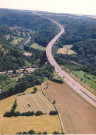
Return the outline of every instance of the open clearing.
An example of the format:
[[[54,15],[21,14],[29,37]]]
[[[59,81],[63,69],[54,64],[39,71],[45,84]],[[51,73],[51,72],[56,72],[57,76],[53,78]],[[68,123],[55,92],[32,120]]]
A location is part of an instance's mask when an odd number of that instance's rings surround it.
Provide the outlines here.
[[[2,46],[2,44],[0,44],[0,49]]]
[[[63,48],[59,48],[57,52],[58,53],[69,55],[74,54],[76,54],[76,52],[72,50],[71,49],[73,45],[64,45]]]
[[[46,49],[46,48],[41,46],[36,43],[32,43],[34,44],[30,45],[30,47],[36,49],[45,51]]]
[[[55,109],[53,105],[42,93],[42,91],[37,92],[35,93],[36,94],[32,93],[19,96],[17,96],[17,106],[16,111],[19,111],[21,113],[30,111],[34,111],[34,112],[38,111],[38,110],[43,112],[44,113],[48,113],[48,115],[50,111],[55,111]]]
[[[61,132],[61,127],[60,122],[58,116],[51,116],[47,115],[37,116],[31,116],[27,117],[23,116],[17,117],[13,117],[7,118],[9,117],[3,117],[3,114],[8,111],[10,111],[13,104],[15,100],[17,95],[20,95],[18,94],[13,96],[12,96],[2,100],[0,100],[0,134],[16,134],[17,132],[21,132],[25,131],[27,132],[32,129],[36,131],[37,132],[43,132],[45,131],[50,134],[51,133],[53,133],[55,131]],[[34,87],[30,87],[32,88],[29,88],[24,92],[26,94],[30,92],[32,92]],[[35,87],[39,88],[38,89],[38,91],[41,90],[41,86],[39,85]],[[19,93],[22,94],[23,94],[23,93]]]
[[[32,53],[26,52],[22,53],[26,56],[32,56]]]
[[[48,89],[44,89],[45,94],[52,100],[55,100],[56,102],[56,104],[60,112],[64,127],[66,133],[71,134],[69,133],[76,134],[96,134],[96,109],[95,109],[86,102],[83,100],[76,94],[65,84],[61,84],[49,81],[50,82],[47,82]],[[45,85],[44,83],[43,88],[46,88],[46,84]]]
[[[22,41],[24,40],[24,38],[14,37],[13,41],[11,43],[12,45],[16,45]]]

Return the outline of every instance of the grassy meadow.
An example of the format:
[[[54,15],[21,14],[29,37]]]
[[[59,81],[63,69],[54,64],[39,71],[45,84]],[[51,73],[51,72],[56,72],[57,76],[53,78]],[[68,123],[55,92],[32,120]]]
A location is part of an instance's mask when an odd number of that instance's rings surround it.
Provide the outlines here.
[[[30,45],[30,47],[36,49],[44,51],[46,50],[46,48],[41,46],[36,43],[32,43],[34,44]]]
[[[76,52],[74,52],[71,48],[74,46],[72,45],[64,45],[63,48],[59,48],[57,52],[57,53],[69,55],[74,54],[76,54]]]

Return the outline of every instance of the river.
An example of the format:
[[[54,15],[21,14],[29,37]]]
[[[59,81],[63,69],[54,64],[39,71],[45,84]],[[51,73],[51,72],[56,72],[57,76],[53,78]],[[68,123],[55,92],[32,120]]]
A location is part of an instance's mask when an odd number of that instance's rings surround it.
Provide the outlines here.
[[[24,50],[24,46],[28,44],[29,43],[31,39],[31,34],[30,36],[31,32],[31,30],[29,34],[28,32],[28,37],[26,41],[25,40],[24,45],[21,46],[21,49]]]

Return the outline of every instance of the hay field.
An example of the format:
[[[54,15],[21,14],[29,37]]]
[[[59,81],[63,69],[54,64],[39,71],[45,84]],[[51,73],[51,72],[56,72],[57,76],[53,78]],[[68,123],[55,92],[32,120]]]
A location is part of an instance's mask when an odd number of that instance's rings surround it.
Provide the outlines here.
[[[82,99],[68,87],[65,83],[63,84],[61,84],[49,81],[48,85],[48,89],[44,89],[45,94],[52,100],[55,100],[56,102],[56,104],[60,112],[64,127],[65,131],[65,133],[70,134],[96,134],[96,109],[95,109]],[[43,88],[46,88],[46,84],[45,85],[44,83]]]
[[[74,54],[76,54],[76,51],[75,53],[72,49],[71,51],[72,45],[64,45],[63,48],[59,48],[57,52],[57,53],[69,55]]]
[[[50,134],[51,133],[53,133],[55,131],[61,132],[61,128],[60,123],[58,117],[59,116],[51,116],[47,115],[43,115],[41,116],[34,116],[24,117],[26,116],[20,117],[16,117],[6,118],[0,117],[0,134],[16,134],[17,132],[21,132],[25,131],[27,132],[32,129],[36,132],[43,132],[45,131]]]
[[[17,132],[21,132],[25,131],[27,132],[32,129],[36,131],[37,132],[43,132],[45,131],[49,133],[49,134],[54,132],[55,131],[61,132],[61,127],[60,122],[58,116],[51,116],[47,115],[37,116],[31,116],[27,117],[23,116],[17,117],[13,117],[7,118],[9,117],[3,117],[3,114],[8,111],[10,111],[11,108],[15,100],[17,95],[20,95],[18,94],[13,96],[12,96],[8,98],[1,100],[0,101],[0,134],[16,134]],[[23,93],[27,93],[32,92],[34,87],[30,88],[29,88]],[[39,89],[37,90],[41,90],[41,86],[39,85],[35,87],[37,87]],[[22,93],[21,93],[19,94],[24,94]]]
[[[43,112],[44,113],[49,113],[51,111],[55,111],[55,109],[51,102],[42,94],[42,91],[39,91],[39,92],[27,94],[19,96],[17,96],[17,106],[16,111],[19,111],[21,113],[30,111],[34,111],[35,112],[39,110]]]
[[[41,46],[36,43],[32,43],[34,44],[30,45],[30,47],[36,49],[44,51],[46,50],[46,48]]]

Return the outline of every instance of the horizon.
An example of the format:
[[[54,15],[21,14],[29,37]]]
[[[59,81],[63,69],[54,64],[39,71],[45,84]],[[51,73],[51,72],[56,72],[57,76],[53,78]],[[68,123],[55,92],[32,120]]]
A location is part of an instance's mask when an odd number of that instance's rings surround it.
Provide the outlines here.
[[[5,9],[23,10],[27,10],[40,11],[46,12],[59,13],[74,14],[83,15],[95,15],[96,17],[96,9],[95,4],[96,6],[96,1],[94,0],[66,0],[68,1],[64,0],[45,0],[47,1],[43,0],[4,0],[0,0],[1,1],[0,8]]]

